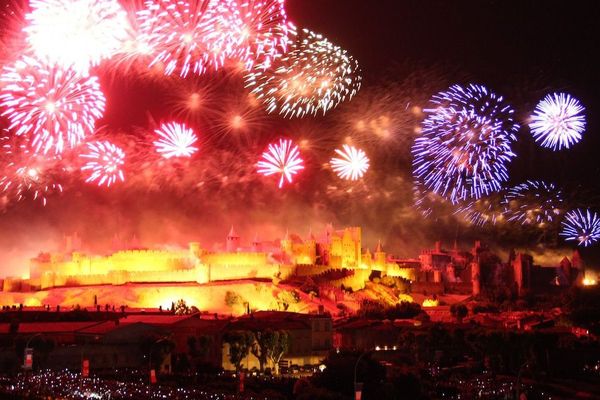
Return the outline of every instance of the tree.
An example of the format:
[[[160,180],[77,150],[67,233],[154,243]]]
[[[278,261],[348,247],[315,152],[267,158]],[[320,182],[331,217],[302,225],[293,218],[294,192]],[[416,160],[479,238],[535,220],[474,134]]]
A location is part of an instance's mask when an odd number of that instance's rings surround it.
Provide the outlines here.
[[[229,361],[235,366],[237,371],[241,370],[241,364],[243,360],[249,353],[251,347],[255,340],[254,333],[247,331],[232,331],[225,335],[224,341],[229,344]]]
[[[184,315],[189,314],[191,313],[191,309],[187,304],[184,299],[179,299],[176,304],[175,306],[175,310],[174,311],[176,315]]]
[[[267,332],[259,332],[254,332],[254,337],[255,339],[251,346],[250,350],[253,355],[258,359],[260,371],[264,371],[264,367],[267,361],[269,348],[268,336]]]
[[[279,374],[279,363],[284,354],[287,352],[289,345],[289,336],[288,332],[281,330],[273,331],[269,330],[266,331],[264,336],[266,336],[265,341],[267,345],[268,350],[267,355],[272,364],[275,371],[275,374]]]

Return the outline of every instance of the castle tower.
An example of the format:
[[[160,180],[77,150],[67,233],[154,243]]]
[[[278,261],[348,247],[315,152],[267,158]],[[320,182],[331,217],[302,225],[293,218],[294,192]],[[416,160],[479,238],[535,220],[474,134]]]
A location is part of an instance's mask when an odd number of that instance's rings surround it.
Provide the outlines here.
[[[316,240],[313,234],[311,229],[310,231],[309,229],[308,239],[304,242],[306,251],[309,258],[311,262],[311,264],[316,264],[316,257],[317,253],[316,244]]]
[[[226,243],[226,251],[229,252],[236,252],[237,250],[240,246],[240,238],[236,233],[234,230],[233,226],[232,226],[228,235],[227,234]]]
[[[521,253],[517,253],[514,260],[512,264],[514,280],[517,285],[518,295],[520,296],[523,294],[524,290],[530,287],[531,262],[530,258],[526,255]]]
[[[374,263],[378,268],[382,270],[385,266],[386,262],[386,253],[383,251],[380,239],[374,253]]]
[[[201,252],[200,243],[196,242],[191,242],[190,241],[189,246],[190,257],[194,258],[198,258],[201,256]]]
[[[367,247],[366,253],[365,251],[362,255],[362,264],[368,268],[370,269],[373,261],[372,256],[372,255],[369,249]]]
[[[471,270],[472,288],[472,292],[473,296],[477,296],[479,295],[481,290],[480,275],[480,266],[478,258],[474,258],[476,259],[471,263]]]
[[[293,254],[292,241],[290,238],[288,229],[287,231],[286,229],[286,233],[284,237],[281,241],[281,248],[283,252],[291,258]]]
[[[255,234],[254,238],[251,245],[253,253],[254,252],[261,252],[262,248],[262,245],[258,236],[258,234]]]

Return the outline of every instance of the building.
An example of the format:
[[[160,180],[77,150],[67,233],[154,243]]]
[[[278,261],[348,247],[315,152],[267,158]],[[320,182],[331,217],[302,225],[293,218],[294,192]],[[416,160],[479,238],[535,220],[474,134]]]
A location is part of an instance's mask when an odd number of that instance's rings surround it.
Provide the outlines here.
[[[230,331],[240,331],[261,332],[266,329],[286,331],[289,336],[288,348],[279,364],[283,367],[302,366],[318,366],[332,348],[333,342],[333,325],[331,316],[323,314],[304,314],[287,312],[267,311],[259,311],[236,319],[226,328]],[[223,358],[222,365],[225,370],[235,370],[235,367],[231,364],[229,356],[229,344],[223,343]],[[242,364],[244,369],[260,369],[260,364],[257,358],[250,353]],[[267,365],[272,368],[272,365]]]

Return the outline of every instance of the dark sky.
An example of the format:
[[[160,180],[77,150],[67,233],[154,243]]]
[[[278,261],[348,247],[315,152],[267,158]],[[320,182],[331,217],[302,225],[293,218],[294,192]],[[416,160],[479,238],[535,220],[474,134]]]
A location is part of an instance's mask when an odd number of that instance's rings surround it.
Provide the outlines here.
[[[566,91],[577,97],[586,108],[587,128],[583,140],[572,149],[557,153],[543,149],[534,143],[525,127],[519,131],[519,139],[514,149],[518,156],[510,165],[511,185],[530,179],[545,179],[563,186],[567,196],[576,198],[581,206],[588,205],[600,210],[600,166],[598,162],[600,99],[600,63],[597,54],[600,49],[600,1],[466,0],[287,0],[288,15],[295,24],[318,32],[345,49],[359,61],[364,79],[362,92],[367,92],[383,82],[400,81],[419,70],[433,70],[449,83],[477,83],[486,85],[504,96],[516,108],[518,121],[522,126],[537,102],[550,91]],[[422,227],[419,220],[403,218],[413,211],[410,193],[393,193],[403,201],[363,206],[350,203],[362,200],[359,194],[352,199],[321,201],[327,194],[318,182],[312,182],[314,170],[307,170],[297,187],[285,192],[264,192],[264,187],[245,189],[234,185],[209,196],[197,192],[164,196],[117,189],[111,192],[82,186],[65,192],[61,198],[51,199],[47,208],[23,202],[0,215],[0,264],[0,270],[23,269],[23,259],[49,247],[64,234],[77,230],[90,242],[97,236],[110,238],[119,227],[127,226],[126,233],[165,232],[162,237],[176,238],[182,244],[204,231],[218,227],[217,239],[226,232],[229,224],[243,220],[248,235],[254,235],[253,224],[267,222],[265,238],[273,238],[287,226],[304,230],[313,222],[361,223],[370,246],[380,238],[396,252],[413,257],[418,249],[438,239],[452,241],[457,234],[456,222],[446,227]],[[107,90],[108,104],[105,123],[119,125],[126,121],[145,121],[149,112],[165,110],[164,100],[153,85],[136,86],[127,82],[118,82]],[[373,162],[380,175],[397,173],[386,160],[387,172]],[[401,150],[404,164],[409,155],[410,144],[408,140]],[[431,86],[424,82],[422,97],[427,98],[433,94]],[[598,259],[598,244],[594,250],[586,250],[584,254]],[[343,114],[342,105],[330,113],[333,119]],[[327,174],[325,184],[331,184],[331,175]],[[308,120],[308,126],[320,120]]]
[[[322,33],[348,50],[360,61],[368,85],[397,64],[404,65],[403,72],[409,73],[411,68],[428,67],[438,68],[452,80],[453,73],[459,83],[466,83],[465,75],[473,82],[483,84],[502,94],[515,105],[519,116],[524,119],[546,93],[552,91],[566,91],[579,98],[587,110],[588,124],[584,140],[573,149],[557,154],[540,148],[527,137],[521,140],[516,151],[523,155],[511,167],[511,176],[518,180],[529,178],[532,173],[540,178],[557,179],[566,184],[580,183],[590,189],[597,189],[599,185],[600,163],[595,161],[600,143],[598,116],[600,105],[600,31],[597,26],[600,19],[600,2],[581,0],[569,1],[543,0],[378,0],[372,1],[350,0],[288,0],[287,7],[291,19],[298,24]],[[520,134],[527,136],[527,131],[523,128]]]

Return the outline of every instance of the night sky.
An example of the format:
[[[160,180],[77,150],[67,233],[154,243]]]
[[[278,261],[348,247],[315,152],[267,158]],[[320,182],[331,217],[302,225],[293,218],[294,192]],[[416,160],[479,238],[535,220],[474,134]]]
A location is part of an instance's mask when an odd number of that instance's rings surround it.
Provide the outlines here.
[[[596,54],[600,46],[597,22],[600,18],[600,2],[590,1],[473,0],[469,1],[421,0],[287,0],[288,16],[297,25],[318,32],[353,55],[362,67],[363,87],[353,102],[342,104],[326,116],[293,121],[259,114],[251,138],[241,146],[230,138],[204,144],[216,168],[234,175],[215,183],[192,186],[183,177],[178,183],[149,189],[130,184],[108,190],[75,183],[59,196],[50,198],[46,208],[27,200],[4,208],[0,217],[0,269],[8,274],[25,272],[26,258],[55,247],[63,235],[78,230],[91,251],[106,251],[114,234],[127,238],[134,235],[147,245],[181,245],[198,238],[208,245],[221,240],[232,223],[249,240],[257,232],[266,239],[280,237],[287,227],[303,235],[312,227],[319,229],[329,221],[337,225],[360,224],[365,227],[365,244],[372,247],[381,238],[389,251],[404,256],[415,256],[419,249],[441,239],[450,244],[455,239],[466,244],[481,236],[502,248],[536,246],[539,251],[564,248],[563,240],[549,240],[538,232],[515,235],[490,229],[472,229],[451,215],[428,221],[413,211],[410,177],[410,147],[418,121],[411,121],[395,132],[404,138],[371,150],[373,176],[351,191],[331,187],[335,180],[319,168],[330,142],[307,156],[307,171],[294,186],[283,192],[246,177],[254,162],[245,149],[260,149],[283,131],[299,141],[306,130],[312,140],[338,139],[350,134],[341,121],[368,98],[389,95],[388,111],[398,104],[400,116],[406,104],[424,106],[430,96],[454,83],[481,83],[493,89],[514,106],[521,128],[514,149],[518,156],[510,165],[510,185],[529,179],[543,179],[560,185],[572,205],[600,209],[600,167],[598,162],[600,99],[599,63]],[[150,122],[169,115],[169,84],[133,81],[105,69],[99,73],[108,101],[105,117],[99,124],[110,130],[148,129]],[[582,141],[571,149],[554,152],[536,146],[525,126],[529,113],[547,92],[565,91],[577,97],[586,108],[587,128]],[[148,166],[137,164],[128,171],[133,181]],[[594,263],[599,257],[597,249],[586,249],[582,254]],[[228,168],[239,160],[248,158],[249,169]],[[208,76],[202,78],[221,86],[223,80]],[[227,91],[217,88],[215,103]],[[200,127],[208,132],[215,129],[213,125]]]

